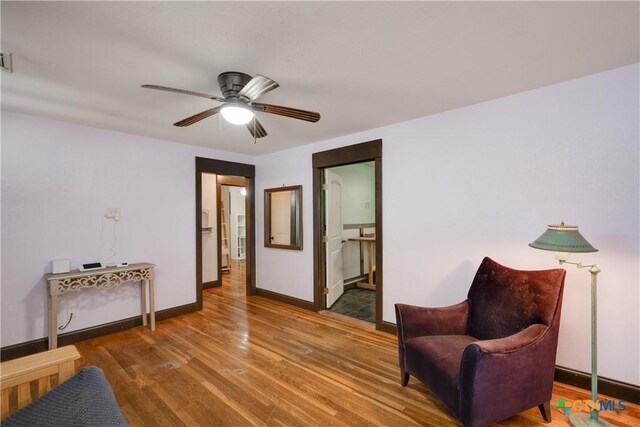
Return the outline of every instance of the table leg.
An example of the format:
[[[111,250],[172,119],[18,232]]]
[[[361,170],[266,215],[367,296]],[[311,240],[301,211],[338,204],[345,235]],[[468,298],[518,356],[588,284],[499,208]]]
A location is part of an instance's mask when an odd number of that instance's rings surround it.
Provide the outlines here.
[[[373,288],[375,286],[374,281],[374,276],[373,272],[374,266],[374,243],[370,242],[368,247],[369,251],[369,274],[368,281],[369,285]]]
[[[146,292],[146,282],[143,278],[140,282],[140,290],[141,294],[140,298],[141,302],[142,323],[143,327],[147,325],[147,313]]]
[[[48,295],[49,320],[49,349],[53,349],[57,348],[57,295]]]
[[[154,295],[154,282],[151,278],[149,281],[148,279],[149,289],[149,299],[150,317],[150,321],[151,331],[155,331],[155,316]]]
[[[368,278],[367,282],[357,282],[356,285],[359,288],[373,290],[375,290],[374,275],[374,267],[375,269],[374,262],[374,242],[367,242],[367,246],[369,254],[368,261],[369,259]]]

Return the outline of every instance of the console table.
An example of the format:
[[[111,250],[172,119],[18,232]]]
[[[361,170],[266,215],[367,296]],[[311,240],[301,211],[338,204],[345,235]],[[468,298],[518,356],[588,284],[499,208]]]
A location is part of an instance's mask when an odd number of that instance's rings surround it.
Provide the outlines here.
[[[109,289],[117,287],[124,283],[140,282],[142,317],[143,326],[147,326],[147,294],[145,284],[148,284],[150,320],[150,329],[155,331],[154,288],[154,264],[146,263],[138,263],[123,267],[114,267],[98,270],[81,272],[77,270],[68,273],[48,274],[44,276],[47,284],[48,298],[49,349],[57,349],[57,336],[58,326],[57,315],[58,309],[57,300],[58,296],[71,292],[76,292],[86,288]]]

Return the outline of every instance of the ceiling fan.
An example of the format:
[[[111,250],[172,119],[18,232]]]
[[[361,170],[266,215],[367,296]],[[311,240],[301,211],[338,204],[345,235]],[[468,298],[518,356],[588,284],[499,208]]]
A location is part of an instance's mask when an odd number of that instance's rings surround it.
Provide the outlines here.
[[[278,83],[262,75],[251,76],[244,73],[231,71],[222,73],[217,77],[222,96],[213,95],[163,86],[146,84],[141,87],[207,98],[223,104],[201,112],[174,123],[174,126],[183,127],[191,125],[201,120],[219,113],[230,123],[246,126],[254,138],[262,138],[268,134],[255,116],[255,112],[262,112],[313,122],[317,122],[320,118],[320,114],[316,112],[269,104],[255,102],[258,98],[266,93],[279,87]]]

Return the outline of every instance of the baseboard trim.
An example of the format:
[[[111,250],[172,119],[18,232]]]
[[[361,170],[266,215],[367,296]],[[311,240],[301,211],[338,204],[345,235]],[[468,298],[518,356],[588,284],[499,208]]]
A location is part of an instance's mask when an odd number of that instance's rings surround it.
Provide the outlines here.
[[[351,288],[356,288],[355,284],[360,281],[367,281],[368,279],[368,274],[364,274],[362,275],[357,276],[347,279],[345,279],[344,282],[345,291],[347,290],[347,286],[352,285],[354,286]]]
[[[356,282],[351,282],[353,283],[345,283],[343,286],[343,292],[346,292],[350,290],[356,289]]]
[[[379,328],[376,328],[380,331],[392,334],[393,335],[397,335],[397,329],[396,324],[390,322],[384,321],[383,320]]]
[[[317,312],[313,302],[308,301],[286,295],[271,291],[259,288],[256,288],[256,295],[271,299],[291,305],[303,309],[315,312]]]
[[[156,320],[160,321],[164,320],[181,315],[193,312],[198,311],[197,307],[197,303],[193,303],[187,304],[180,306],[173,307],[156,312]]]
[[[598,376],[598,393],[636,404],[640,404],[640,387],[630,384],[606,378]],[[559,366],[556,366],[554,379],[559,382],[563,383],[587,390],[591,390],[591,374]]]
[[[60,347],[81,341],[106,335],[140,326],[142,325],[142,320],[141,316],[136,316],[63,334],[58,334],[58,346]],[[0,349],[0,361],[5,361],[45,351],[48,349],[48,338],[46,337],[22,343],[16,344],[4,347]],[[156,320],[159,321],[195,311],[197,308],[196,303],[183,305],[162,310],[156,312]]]
[[[209,289],[219,287],[223,286],[222,285],[222,283],[220,279],[216,279],[218,280],[206,282],[203,283],[203,289]]]

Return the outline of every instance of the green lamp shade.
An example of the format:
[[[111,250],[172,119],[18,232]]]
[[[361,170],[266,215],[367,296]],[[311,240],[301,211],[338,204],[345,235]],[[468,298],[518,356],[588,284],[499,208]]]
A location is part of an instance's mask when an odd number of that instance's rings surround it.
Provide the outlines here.
[[[537,239],[532,243],[529,244],[530,247],[549,251],[575,253],[578,252],[598,252],[578,231],[578,226],[565,225],[563,221],[560,225],[549,225],[546,231]]]

